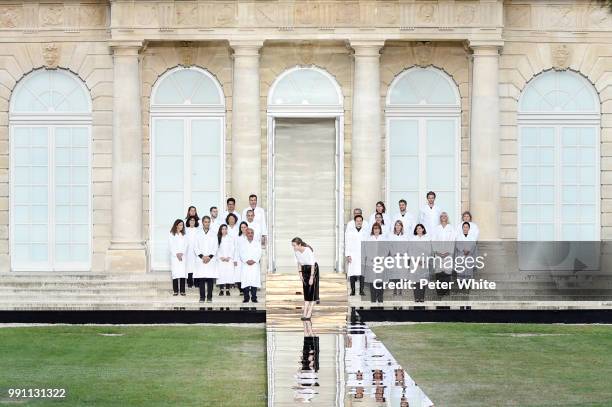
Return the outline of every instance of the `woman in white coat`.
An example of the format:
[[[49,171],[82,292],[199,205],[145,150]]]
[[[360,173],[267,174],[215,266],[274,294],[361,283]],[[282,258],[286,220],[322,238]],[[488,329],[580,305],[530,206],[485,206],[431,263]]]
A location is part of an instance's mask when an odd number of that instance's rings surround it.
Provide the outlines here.
[[[415,226],[410,245],[410,254],[413,259],[420,259],[417,263],[412,279],[415,283],[414,294],[414,298],[415,302],[424,302],[426,287],[421,288],[419,283],[421,279],[425,279],[429,280],[429,264],[428,259],[431,255],[432,251],[431,240],[424,225],[420,223]]]
[[[472,216],[470,211],[465,211],[462,215],[462,221],[458,225],[456,231],[457,237],[463,233],[463,223],[468,222],[470,226],[469,231],[470,238],[474,241],[478,241],[479,235],[479,228],[477,224],[472,220]]]
[[[392,232],[387,235],[387,240],[390,241],[389,248],[389,256],[394,257],[399,254],[400,256],[407,251],[408,243],[407,245],[408,237],[404,231],[404,226],[402,220],[396,220],[393,226]],[[388,276],[389,281],[397,282],[408,278],[407,271],[405,268],[393,267],[388,270]],[[400,289],[394,288],[393,292],[393,296],[402,295],[402,290]]]
[[[187,275],[187,287],[192,289],[193,285],[193,274],[195,270],[197,257],[195,255],[194,251],[197,234],[199,231],[199,219],[194,216],[187,218],[187,226],[185,230],[186,243],[185,264],[186,271]]]
[[[354,228],[347,228],[345,235],[345,254],[347,265],[347,276],[349,277],[351,292],[351,296],[355,296],[355,291],[356,281],[359,280],[359,295],[365,295],[364,288],[364,278],[362,274],[361,251],[361,242],[368,239],[368,230],[363,225],[363,219],[362,215],[356,215],[354,218]]]
[[[369,224],[369,225],[373,225],[375,221],[376,214],[381,214],[384,220],[384,223],[388,225],[391,223],[391,219],[388,213],[386,213],[386,207],[383,201],[378,201],[375,208],[375,212],[371,214],[368,220]]]
[[[432,247],[435,259],[434,264],[434,270],[436,281],[446,283],[448,287],[451,280],[453,268],[453,259],[455,248],[455,243],[456,237],[455,228],[449,222],[448,213],[442,212],[440,216],[440,224],[436,226],[433,232],[433,236]],[[436,289],[438,296],[443,296],[449,294],[449,288],[443,288],[441,287]]]
[[[169,240],[169,246],[171,266],[171,271],[174,297],[179,294],[179,288],[181,296],[185,296],[185,278],[186,280],[185,257],[186,241],[184,223],[182,219],[176,219],[170,231]]]
[[[210,229],[211,221],[209,216],[202,217],[202,227],[197,235],[194,253],[199,258],[196,262],[196,268],[194,276],[199,285],[200,295],[200,302],[212,302],[212,293],[214,284],[214,280],[218,277],[217,272],[216,258],[218,245],[217,238],[217,234]]]
[[[218,234],[217,267],[218,278],[217,283],[220,288],[219,296],[230,296],[230,287],[235,283],[234,279],[236,261],[235,263],[236,247],[236,238],[228,233],[228,225],[222,224],[219,229]]]
[[[240,230],[240,226],[238,223],[238,217],[233,213],[229,213],[224,220],[226,225],[228,226],[228,234],[233,237],[237,238]]]
[[[462,232],[456,237],[455,258],[455,270],[457,274],[457,279],[469,279],[473,277],[473,265],[475,261],[477,245],[474,235],[469,232],[471,227],[470,222],[466,221],[462,223]],[[467,263],[470,267],[465,266],[467,261]]]

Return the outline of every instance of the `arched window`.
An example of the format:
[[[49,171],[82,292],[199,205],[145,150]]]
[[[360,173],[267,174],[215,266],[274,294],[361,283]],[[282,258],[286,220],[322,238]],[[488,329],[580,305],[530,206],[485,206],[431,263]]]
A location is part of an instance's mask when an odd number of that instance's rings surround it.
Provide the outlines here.
[[[342,106],[343,103],[341,91],[335,79],[327,72],[319,68],[312,66],[299,66],[287,70],[278,77],[270,90],[268,100],[268,109],[276,107],[291,107],[291,106],[304,108],[308,106],[315,106],[319,112],[324,106],[335,107]]]
[[[599,240],[599,129],[600,125],[599,100],[594,88],[583,76],[571,71],[547,71],[531,80],[521,94],[518,113],[520,182],[519,195],[519,240]]]
[[[412,67],[398,75],[391,84],[387,95],[385,108],[387,132],[387,199],[392,208],[396,208],[399,200],[403,198],[408,202],[408,210],[416,214],[419,208],[425,201],[425,194],[431,190],[437,193],[436,203],[449,214],[450,221],[455,223],[458,219],[460,206],[460,99],[457,87],[451,78],[441,70],[434,67]]]
[[[81,270],[90,268],[91,240],[90,140],[91,110],[91,99],[84,84],[76,75],[61,69],[39,69],[25,76],[17,85],[12,94],[9,113],[11,154],[11,229],[11,266],[13,270]]]
[[[153,269],[169,269],[169,254],[167,244],[169,229],[176,218],[184,218],[188,206],[193,205],[197,207],[200,216],[207,215],[211,206],[221,207],[223,195],[223,164],[225,116],[224,96],[218,81],[206,70],[195,67],[177,67],[168,71],[157,80],[151,96],[151,201],[150,233]]]

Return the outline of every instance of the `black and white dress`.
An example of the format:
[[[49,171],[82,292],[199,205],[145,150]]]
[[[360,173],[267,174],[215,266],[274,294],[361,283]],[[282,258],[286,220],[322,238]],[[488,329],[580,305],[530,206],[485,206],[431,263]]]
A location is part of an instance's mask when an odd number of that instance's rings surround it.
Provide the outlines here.
[[[303,293],[305,301],[319,301],[319,292],[318,288],[319,282],[319,267],[315,259],[313,251],[308,247],[306,247],[303,252],[295,251],[295,255],[301,271],[303,280]],[[308,284],[312,273],[314,273],[313,285]]]

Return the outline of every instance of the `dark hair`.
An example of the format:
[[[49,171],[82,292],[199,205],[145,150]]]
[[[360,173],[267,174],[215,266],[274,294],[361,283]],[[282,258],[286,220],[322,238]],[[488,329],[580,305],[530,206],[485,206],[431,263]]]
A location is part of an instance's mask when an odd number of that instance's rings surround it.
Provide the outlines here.
[[[228,205],[231,201],[232,202],[235,204],[236,201],[235,200],[233,197],[231,197],[227,199],[226,202]]]
[[[403,203],[407,205],[407,201],[404,199],[400,199],[398,203],[400,204]]]
[[[234,218],[236,224],[238,220],[238,217],[233,213],[229,213],[226,217],[225,221],[229,226],[229,221],[228,221],[230,217]]]
[[[385,224],[384,220],[384,216],[380,213],[375,213],[374,218],[375,219],[376,219],[376,215],[380,215],[381,217],[381,224],[383,225]]]
[[[210,213],[213,209],[217,209],[217,207],[215,206],[211,206],[209,210]]]
[[[170,233],[173,235],[177,235],[175,234],[179,233],[183,235],[185,235],[185,231],[184,222],[182,219],[176,219],[173,224],[172,229],[171,227]],[[183,229],[179,232],[178,233],[177,227],[177,226],[182,223],[183,225]]]
[[[192,219],[196,220],[195,221],[194,227],[199,227],[199,218],[195,216],[191,216],[187,218],[187,222],[186,223],[188,228],[189,226],[189,221]]]
[[[471,227],[470,223],[466,221],[467,222],[463,222],[462,224],[462,228],[464,225],[468,225],[468,228],[472,228]]]
[[[191,215],[199,218],[199,217],[197,213],[197,208],[194,206],[189,206],[187,212],[187,216],[186,214],[185,220],[186,220],[190,217],[189,213],[191,209],[194,209],[195,211],[195,215]]]
[[[239,229],[238,236],[242,236],[243,235],[241,226],[244,224],[244,225],[248,227],[247,228],[249,227],[247,222],[243,221],[242,221],[239,226]]]
[[[227,230],[227,225],[225,224],[221,224],[217,232],[218,242],[220,244],[221,244],[222,236],[222,230],[224,226]]]
[[[380,234],[382,235],[382,229],[381,225],[377,224],[379,223],[374,223],[372,226],[371,231],[371,235],[374,235],[374,229],[377,228],[380,230]]]
[[[436,198],[436,193],[432,191],[428,191],[430,192],[427,192],[426,197],[427,198],[431,195],[433,195],[434,199]]]
[[[465,211],[462,213],[462,217],[460,218],[464,219],[463,218],[466,214],[470,216],[470,219],[473,219],[472,215],[470,211]]]
[[[355,215],[353,220],[355,221],[358,219],[356,218],[361,218],[363,221],[363,216],[358,214],[359,215]]]
[[[416,237],[417,233],[417,228],[420,226],[423,230],[423,235],[425,235],[427,233],[424,225],[420,223],[418,223],[417,225],[416,223],[413,233]]]
[[[310,248],[313,252],[314,252],[313,248],[299,237],[294,237],[291,241],[291,243],[295,243],[301,246]]]
[[[255,211],[251,208],[249,208],[245,213],[247,216],[250,211],[251,213],[252,211],[253,215],[255,215]]]
[[[250,194],[249,197],[249,199],[254,197],[255,198],[257,199],[257,195],[253,194]]]
[[[383,208],[382,213],[385,213],[386,211],[386,207],[383,201],[378,201],[376,204],[376,206],[381,205]]]
[[[210,216],[206,215],[202,217],[202,221],[203,223],[205,219],[207,219],[211,220]]]

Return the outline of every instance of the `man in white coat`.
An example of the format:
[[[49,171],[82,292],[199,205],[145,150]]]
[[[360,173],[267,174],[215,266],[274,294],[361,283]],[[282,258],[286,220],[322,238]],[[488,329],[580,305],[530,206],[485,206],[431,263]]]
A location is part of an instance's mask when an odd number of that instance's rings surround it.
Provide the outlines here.
[[[432,234],[432,247],[435,257],[434,269],[436,280],[448,284],[451,280],[453,265],[453,258],[455,250],[455,246],[456,234],[455,229],[448,221],[448,215],[445,211],[440,213],[440,224],[436,226]],[[447,295],[449,291],[448,287],[441,287],[436,289],[439,296]]]
[[[254,220],[259,226],[261,234],[261,241],[263,248],[266,245],[267,231],[266,217],[264,209],[257,205],[258,201],[257,195],[251,194],[249,197],[249,207],[245,208],[242,213],[242,220],[245,220],[247,217],[247,211],[250,209],[254,211]]]
[[[407,211],[407,201],[404,199],[399,199],[399,212],[395,214],[392,221],[391,226],[395,225],[396,221],[400,220],[404,227],[404,235],[412,235],[414,228],[416,225],[415,218],[411,213]]]
[[[436,195],[434,191],[429,191],[426,196],[428,202],[421,207],[419,213],[419,222],[425,226],[426,232],[427,234],[432,235],[436,226],[440,224],[440,215],[442,211],[435,203]]]
[[[221,221],[222,223],[226,223],[227,216],[231,213],[233,213],[237,218],[236,224],[239,225],[242,219],[242,218],[238,210],[236,210],[235,205],[235,200],[232,196],[226,200],[226,209],[221,215]]]
[[[252,228],[254,232],[254,240],[261,242],[262,240],[262,233],[260,224],[255,221],[254,218],[255,216],[254,211],[249,209],[246,213],[246,217],[245,220],[249,228]]]
[[[203,216],[202,221],[203,228],[197,235],[194,250],[196,257],[196,266],[193,277],[199,284],[200,298],[200,302],[212,302],[212,295],[214,282],[217,277],[216,259],[214,258],[216,254],[218,246],[218,241],[217,234],[210,229],[211,220],[209,216]]]
[[[260,261],[262,253],[261,244],[254,239],[254,232],[252,228],[248,228],[246,234],[246,239],[240,240],[238,253],[241,263],[241,288],[242,286],[244,296],[243,303],[249,303],[249,295],[252,302],[257,304],[257,288],[261,288]]]
[[[345,235],[345,253],[347,265],[347,276],[349,277],[351,290],[351,296],[355,296],[355,289],[356,281],[359,280],[359,295],[365,295],[364,288],[364,279],[361,268],[361,241],[366,240],[369,235],[367,231],[363,226],[364,221],[362,215],[356,215],[354,218],[354,228],[347,228]]]
[[[216,206],[212,206],[209,211],[210,212],[211,224],[210,228],[215,235],[218,233],[219,227],[223,224],[225,224],[225,220],[218,217],[218,209]]]
[[[362,216],[363,221],[362,226],[363,229],[369,230],[369,226],[368,222],[363,218],[362,208],[354,208],[353,211],[353,218],[347,223],[346,228],[346,232],[351,231],[355,229],[355,221],[354,219],[356,215]]]

